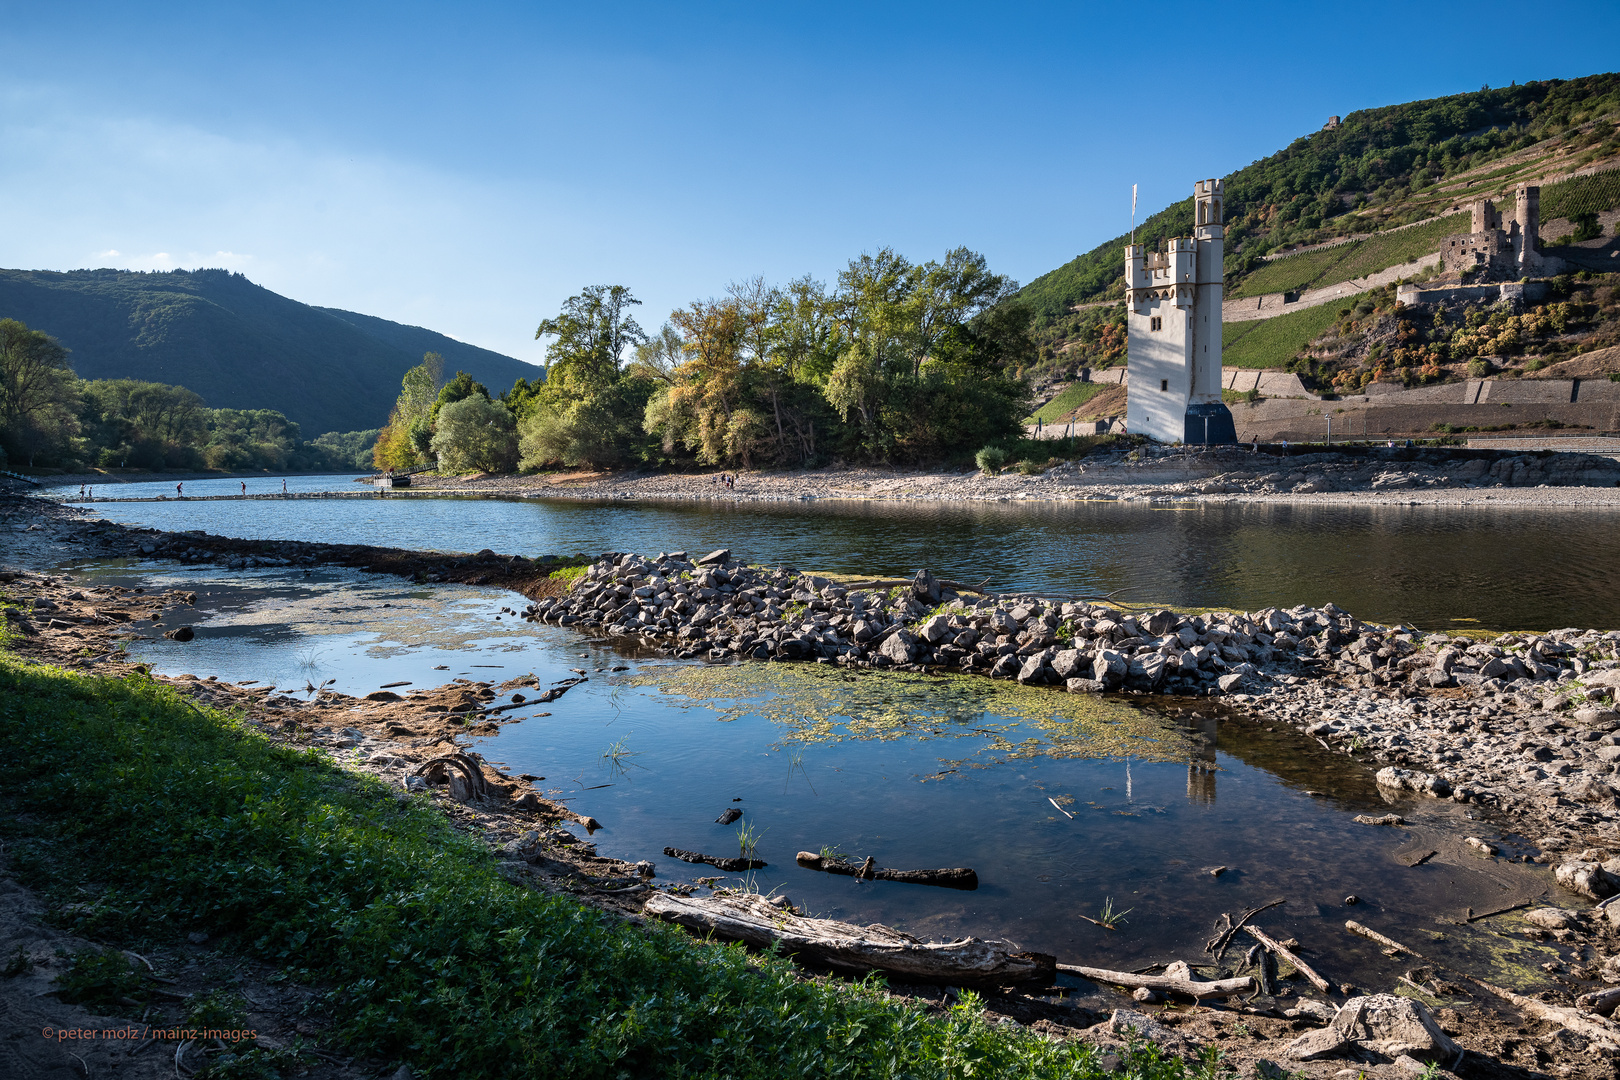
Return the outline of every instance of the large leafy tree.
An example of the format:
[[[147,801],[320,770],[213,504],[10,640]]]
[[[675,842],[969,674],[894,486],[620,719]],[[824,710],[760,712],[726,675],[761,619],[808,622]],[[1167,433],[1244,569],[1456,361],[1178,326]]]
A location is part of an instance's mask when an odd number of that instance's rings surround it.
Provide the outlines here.
[[[31,329],[19,320],[0,318],[0,442],[7,454],[33,465],[39,456],[60,456],[71,452],[73,440],[78,433],[76,379],[68,363],[68,350],[42,331]]]
[[[402,389],[391,412],[388,423],[379,433],[373,452],[373,462],[376,468],[411,469],[428,462],[431,454],[432,420],[438,404],[443,368],[443,359],[438,353],[427,352],[421,363],[408,370],[402,379]]]
[[[625,366],[627,351],[649,341],[630,311],[640,303],[625,286],[589,286],[565,302],[559,315],[541,322],[535,338],[552,338],[547,348],[547,380],[533,398],[533,406],[519,425],[522,468],[539,468],[555,464],[606,466],[637,458],[645,447],[639,424],[655,383],[639,365]]]
[[[443,469],[458,472],[473,470],[488,472],[505,472],[514,468],[518,459],[518,442],[515,419],[505,404],[476,393],[469,393],[461,399],[444,405],[440,411],[432,446],[433,451]]]

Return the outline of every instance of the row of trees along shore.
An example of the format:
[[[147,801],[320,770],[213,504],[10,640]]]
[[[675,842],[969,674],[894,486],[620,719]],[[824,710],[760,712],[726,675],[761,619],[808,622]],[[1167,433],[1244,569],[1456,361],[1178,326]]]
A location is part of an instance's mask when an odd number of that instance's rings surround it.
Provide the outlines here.
[[[376,432],[327,433],[309,443],[302,439],[299,426],[276,410],[209,408],[199,395],[183,387],[126,379],[81,381],[71,369],[68,350],[48,334],[14,319],[0,319],[0,466],[133,468],[138,469],[307,470],[365,468]]]
[[[888,249],[852,260],[831,289],[807,276],[776,287],[759,278],[732,285],[723,297],[691,302],[654,333],[644,331],[631,312],[639,303],[624,286],[588,286],[537,328],[536,338],[548,339],[546,380],[494,395],[462,372],[442,383],[442,361],[432,353],[410,372],[375,449],[376,467],[400,470],[436,465],[446,472],[533,470],[552,467],[684,464],[749,467],[805,467],[831,460],[913,462],[971,456],[980,447],[1019,438],[1031,398],[1023,372],[1035,360],[1028,309],[1013,299],[1017,283],[989,271],[982,255],[957,247],[940,260],[916,264]]]

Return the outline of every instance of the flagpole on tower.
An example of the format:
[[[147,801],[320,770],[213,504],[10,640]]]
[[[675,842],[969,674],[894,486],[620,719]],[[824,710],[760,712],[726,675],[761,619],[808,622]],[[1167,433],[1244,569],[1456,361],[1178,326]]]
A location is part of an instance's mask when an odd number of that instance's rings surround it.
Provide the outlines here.
[[[1131,244],[1134,245],[1134,219],[1137,208],[1137,203],[1138,185],[1133,184],[1132,189],[1131,218]]]

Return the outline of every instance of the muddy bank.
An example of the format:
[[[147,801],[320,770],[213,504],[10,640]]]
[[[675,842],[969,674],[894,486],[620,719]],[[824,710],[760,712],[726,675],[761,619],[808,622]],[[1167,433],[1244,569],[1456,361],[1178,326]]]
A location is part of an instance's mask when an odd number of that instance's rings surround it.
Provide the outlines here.
[[[917,632],[942,615],[953,649],[993,642],[996,662],[1011,654],[1024,680],[1067,692],[1044,673],[1058,674],[1057,652],[1076,651],[1076,631],[1090,646],[1092,675],[1104,659],[1103,684],[1118,676],[1116,693],[1186,688],[1197,695],[1181,695],[1235,723],[1290,723],[1305,729],[1328,722],[1313,736],[1364,761],[1422,772],[1465,794],[1481,823],[1482,841],[1499,849],[1486,858],[1600,863],[1615,855],[1614,805],[1571,799],[1568,787],[1582,780],[1601,780],[1599,747],[1613,745],[1583,737],[1607,721],[1580,715],[1612,704],[1599,693],[1567,694],[1593,686],[1587,675],[1616,669],[1606,635],[1548,635],[1499,646],[1502,656],[1468,651],[1473,643],[1432,640],[1403,628],[1372,627],[1334,609],[1286,611],[1297,632],[1293,649],[1276,644],[1285,627],[1259,629],[1272,613],[1229,613],[1229,619],[1161,612],[1129,613],[1073,598],[1054,605],[1040,597],[990,597],[940,584],[939,602],[930,605],[911,582],[868,588],[795,574],[778,584],[774,571],[757,585],[737,570],[750,569],[725,558],[679,570],[666,555],[661,569],[694,582],[709,572],[710,598],[687,586],[692,616],[707,602],[716,613],[704,627],[705,648],[678,636],[694,619],[641,622],[643,612],[666,610],[660,589],[637,597],[637,590],[651,586],[660,560],[616,556],[566,593],[562,579],[536,577],[547,565],[519,567],[510,579],[497,579],[504,557],[488,554],[465,556],[324,545],[296,546],[84,526],[66,517],[31,534],[78,538],[73,549],[86,554],[128,554],[233,564],[307,558],[405,576],[458,575],[445,580],[500,585],[575,608],[607,587],[631,586],[614,613],[636,600],[636,632],[620,635],[630,645],[740,655],[731,639],[750,621],[757,631],[773,601],[782,613],[801,617],[785,640],[807,641],[802,660],[839,662],[823,650],[848,644],[853,594],[883,595],[883,603],[862,604],[868,620],[885,619],[886,641],[913,637],[906,663],[937,669],[944,638]],[[386,689],[358,698],[315,690],[279,694],[251,685],[227,685],[205,676],[168,680],[191,699],[235,709],[270,737],[325,748],[348,767],[381,776],[401,791],[418,786],[464,828],[485,836],[503,854],[510,876],[542,888],[561,890],[634,919],[649,888],[690,889],[647,878],[647,866],[595,858],[583,818],[592,808],[545,804],[528,777],[514,777],[470,754],[483,790],[457,790],[454,768],[437,775],[424,767],[457,751],[456,738],[466,730],[496,731],[509,714],[498,711],[520,693],[528,700],[561,689],[548,708],[567,708],[566,686],[462,681],[425,689]],[[1154,1022],[1153,1037],[1175,1053],[1193,1053],[1202,1045],[1228,1048],[1231,1063],[1265,1076],[1260,1060],[1284,1062],[1285,1069],[1326,1078],[1353,1064],[1372,1075],[1407,1076],[1394,1056],[1360,1044],[1340,1048],[1317,1061],[1298,1061],[1284,1051],[1300,1035],[1322,1031],[1344,998],[1320,993],[1283,968],[1282,991],[1250,1002],[1210,1000],[1193,1010],[1163,1002],[1134,1004]],[[3,585],[20,611],[18,651],[68,667],[113,673],[131,670],[113,651],[128,621],[155,616],[170,631],[186,624],[187,594],[90,589],[56,575],[27,574]],[[1499,1076],[1556,1065],[1568,1076],[1612,1076],[1612,1059],[1586,1038],[1478,994],[1479,1007],[1443,1008],[1455,979],[1404,956],[1396,966],[1431,998],[1439,1025],[1471,1053],[1457,1069],[1459,1075]],[[1108,986],[1073,985],[991,992],[986,1004],[996,1016],[1024,1023],[1055,1037],[1083,1037],[1107,1046],[1121,1035],[1112,1011],[1125,1003]],[[1525,930],[1560,943],[1567,958],[1556,976],[1564,990],[1550,992],[1563,1007],[1599,986],[1616,951],[1613,930],[1577,895],[1562,891],[1547,870],[1548,896],[1537,901],[1568,911],[1554,926]],[[1132,688],[1169,644],[1142,636],[1168,615],[1174,622],[1155,638],[1175,636],[1183,656],[1161,666],[1164,683]],[[1245,952],[1217,962],[1210,957],[1187,957],[1198,977],[1221,978],[1257,969]],[[1509,768],[1497,737],[1524,740],[1539,770]],[[1307,960],[1331,973],[1332,942],[1307,942],[1297,947]],[[1390,774],[1389,781],[1439,796],[1442,785],[1414,775]],[[945,1008],[954,1000],[949,990],[909,988],[905,992]],[[1525,675],[1482,674],[1493,660],[1514,671],[1512,659],[1524,666]],[[1538,689],[1537,703],[1566,694],[1563,706],[1531,709],[1525,698]],[[597,620],[591,634],[628,623]],[[1045,643],[1068,623],[1069,641]],[[981,641],[955,644],[970,627]],[[1240,675],[1221,695],[1221,678]],[[1182,629],[1194,631],[1194,643],[1181,642]],[[1549,673],[1532,679],[1531,661]],[[1455,648],[1448,670],[1440,655]],[[1118,669],[1108,651],[1126,662]],[[1058,643],[1072,646],[1046,655]]]

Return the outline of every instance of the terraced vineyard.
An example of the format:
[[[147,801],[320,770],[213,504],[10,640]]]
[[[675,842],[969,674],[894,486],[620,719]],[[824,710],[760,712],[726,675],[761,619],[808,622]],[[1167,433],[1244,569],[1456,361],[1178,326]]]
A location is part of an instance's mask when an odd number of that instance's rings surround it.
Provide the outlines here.
[[[1222,366],[1258,369],[1281,368],[1302,350],[1306,344],[1323,333],[1334,323],[1341,304],[1327,304],[1263,320],[1222,324]]]
[[[1359,242],[1275,260],[1257,269],[1231,294],[1233,298],[1254,297],[1270,293],[1317,288],[1352,280],[1420,257],[1436,251],[1442,238],[1469,229],[1470,217],[1465,213],[1452,215],[1397,231],[1378,234]]]
[[[1620,168],[1562,181],[1543,187],[1541,194],[1541,218],[1543,222],[1559,218],[1571,218],[1577,214],[1601,212],[1620,207]]]

